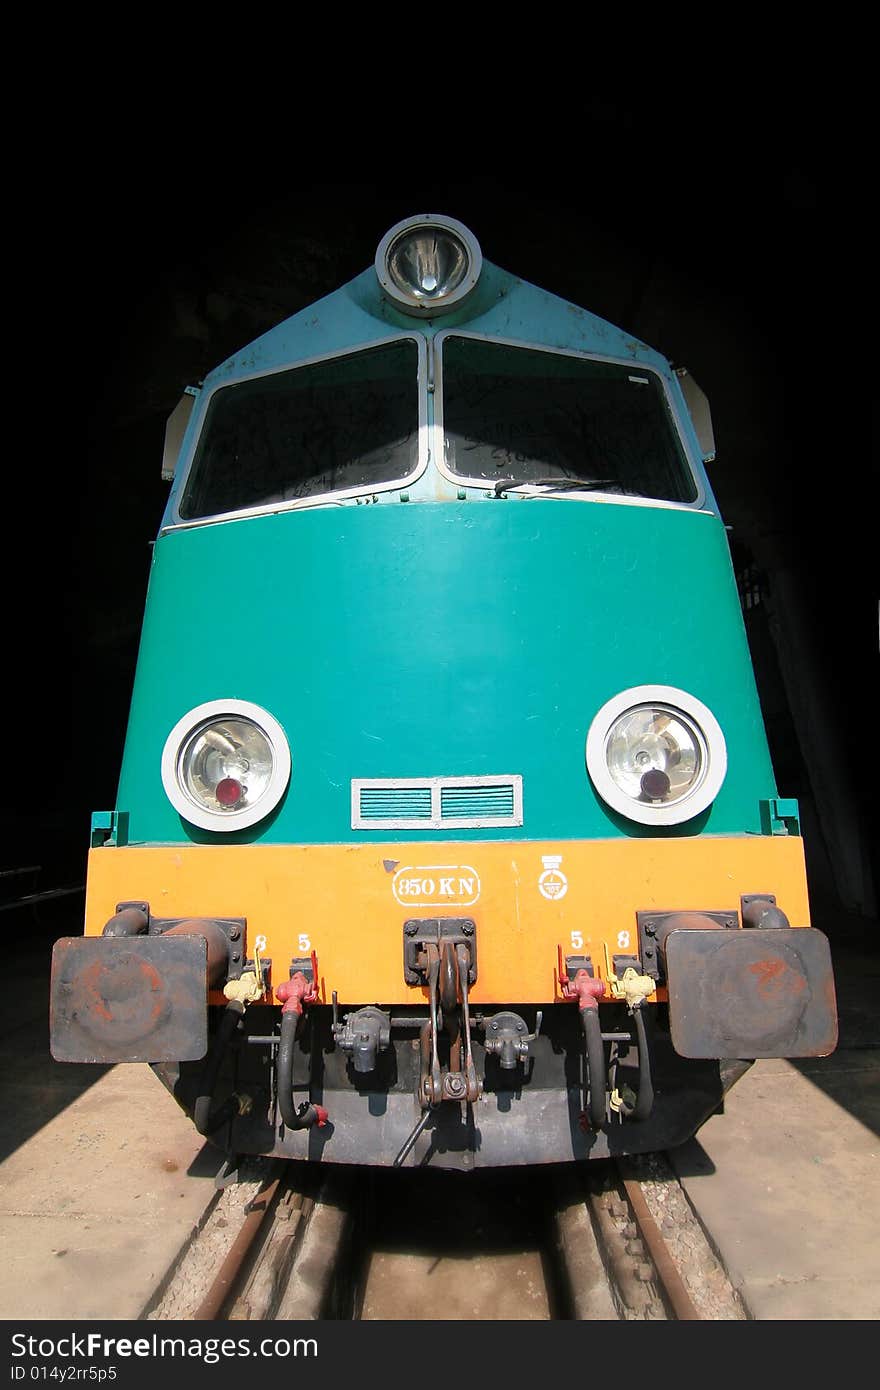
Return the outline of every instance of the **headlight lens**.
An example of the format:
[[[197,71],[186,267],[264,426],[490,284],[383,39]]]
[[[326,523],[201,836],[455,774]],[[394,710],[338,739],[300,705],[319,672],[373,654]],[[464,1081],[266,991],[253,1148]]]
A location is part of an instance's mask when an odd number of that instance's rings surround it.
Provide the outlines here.
[[[468,229],[453,219],[431,214],[399,222],[384,237],[377,250],[375,266],[380,284],[387,295],[406,312],[425,316],[445,311],[461,303],[476,285],[482,266],[482,256],[476,239]]]
[[[651,803],[675,801],[691,792],[698,783],[706,764],[705,747],[698,728],[681,713],[661,706],[644,706],[628,712],[615,721],[607,735],[606,756],[609,772],[617,786],[632,799]]]
[[[255,805],[265,793],[270,781],[274,762],[270,743],[261,730],[251,721],[229,719],[209,724],[196,731],[185,743],[181,751],[179,766],[179,780],[194,801],[222,814],[232,814],[241,807]]]
[[[459,238],[438,228],[420,228],[399,236],[388,252],[388,273],[398,289],[420,300],[442,300],[459,286],[468,268],[467,250]]]
[[[587,768],[598,793],[614,809],[643,824],[677,824],[690,819],[711,805],[723,782],[727,766],[726,745],[720,726],[707,707],[683,690],[664,686],[645,686],[627,690],[607,702],[594,718],[587,739]]]
[[[283,729],[271,715],[248,702],[230,700],[202,705],[191,711],[173,729],[166,742],[162,762],[163,785],[169,798],[182,817],[203,828],[222,830],[246,828],[267,816],[275,808],[290,778],[290,755]]]

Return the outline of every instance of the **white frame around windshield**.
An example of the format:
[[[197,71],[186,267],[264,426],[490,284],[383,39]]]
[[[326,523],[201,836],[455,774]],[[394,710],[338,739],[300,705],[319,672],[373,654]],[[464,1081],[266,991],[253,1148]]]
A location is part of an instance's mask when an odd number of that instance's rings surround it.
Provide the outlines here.
[[[697,495],[693,501],[681,502],[643,496],[624,496],[618,493],[595,490],[587,493],[577,489],[566,490],[562,478],[558,489],[543,488],[525,497],[553,497],[563,495],[566,500],[611,502],[619,504],[693,510],[702,510],[707,499],[700,468],[696,467],[693,452],[680,426],[677,410],[667,382],[656,367],[634,359],[549,346],[545,344],[450,328],[437,334],[434,340],[436,350],[435,363],[436,384],[434,414],[434,445],[433,456],[438,472],[448,481],[458,486],[466,486],[485,492],[493,487],[493,480],[468,477],[454,473],[447,467],[445,456],[443,369],[443,349],[447,338],[471,339],[499,345],[590,361],[605,362],[653,375],[660,383],[664,393],[671,424],[679,441],[685,461],[696,487]],[[516,489],[530,486],[525,479]]]
[[[412,484],[420,478],[427,468],[430,444],[427,414],[427,344],[423,335],[412,332],[402,332],[300,360],[284,363],[264,371],[239,375],[215,384],[201,403],[199,427],[190,447],[181,475],[180,487],[175,496],[172,521],[163,527],[163,531],[182,529],[262,515],[266,515],[324,505],[333,505],[350,498],[394,491]],[[183,518],[179,512],[180,501],[184,497],[211,403],[217,392],[237,385],[369,351],[403,341],[413,342],[417,348],[417,376],[416,380],[418,435],[416,467],[410,474],[392,480],[280,502],[274,502],[196,518]]]

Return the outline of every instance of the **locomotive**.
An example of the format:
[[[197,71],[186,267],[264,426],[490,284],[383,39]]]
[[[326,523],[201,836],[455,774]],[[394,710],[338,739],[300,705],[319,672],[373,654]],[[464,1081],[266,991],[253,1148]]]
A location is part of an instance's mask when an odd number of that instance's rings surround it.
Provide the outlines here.
[[[463,1169],[593,1159],[675,1146],[694,1134],[754,1058],[826,1055],[837,1045],[836,1006],[828,940],[810,924],[799,810],[775,785],[725,531],[705,468],[714,453],[708,404],[691,376],[632,335],[484,260],[476,236],[457,219],[426,213],[391,227],[364,273],[246,345],[185,394],[168,422],[163,473],[173,485],[155,545],[116,808],[92,817],[84,935],[55,942],[51,989],[51,1050],[58,1061],[149,1063],[204,1135],[226,1152],[354,1164]]]

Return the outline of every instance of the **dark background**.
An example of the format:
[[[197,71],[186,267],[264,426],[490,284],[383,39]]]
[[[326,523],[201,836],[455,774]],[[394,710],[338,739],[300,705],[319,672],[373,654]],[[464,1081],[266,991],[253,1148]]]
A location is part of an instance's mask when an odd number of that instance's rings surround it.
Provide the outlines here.
[[[878,716],[875,478],[864,398],[875,395],[856,328],[864,312],[857,288],[863,218],[827,182],[841,149],[818,108],[741,110],[647,118],[617,104],[593,103],[565,147],[501,115],[482,124],[459,159],[452,135],[438,158],[436,130],[420,155],[395,142],[395,129],[321,148],[293,140],[282,156],[198,141],[127,143],[110,120],[88,158],[59,173],[60,197],[31,214],[27,384],[17,404],[28,427],[6,530],[6,789],[1,867],[42,864],[41,887],[83,880],[90,811],[113,807],[151,551],[167,494],[159,474],[165,422],[183,390],[252,338],[370,266],[382,233],[402,218],[422,211],[447,212],[473,229],[487,259],[628,329],[693,373],[712,403],[718,456],[709,473],[731,535],[735,569],[756,575],[761,598],[746,620],[781,793],[801,799],[814,902],[828,926],[862,923],[877,910],[868,865],[875,843],[868,827],[880,762],[873,728]],[[54,213],[64,203],[63,236]]]

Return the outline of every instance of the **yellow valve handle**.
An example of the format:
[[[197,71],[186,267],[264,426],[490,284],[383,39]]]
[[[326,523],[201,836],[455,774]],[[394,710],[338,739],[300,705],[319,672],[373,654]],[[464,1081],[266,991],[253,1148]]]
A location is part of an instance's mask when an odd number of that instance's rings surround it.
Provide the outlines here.
[[[654,992],[656,986],[655,982],[650,976],[640,975],[631,967],[626,969],[620,983],[622,992],[630,1009],[639,1007],[645,998]]]
[[[262,965],[260,960],[259,949],[254,947],[254,970],[243,973],[239,979],[227,982],[223,990],[224,995],[231,1001],[235,999],[245,1004],[258,1001],[265,993]]]
[[[262,998],[264,991],[262,985],[257,981],[257,977],[250,971],[242,975],[239,979],[227,982],[223,990],[225,997],[231,1001],[236,1000],[246,1004]]]
[[[625,1000],[630,1009],[638,1008],[647,996],[654,992],[656,985],[651,977],[639,974],[634,968],[628,966],[620,980],[612,971],[607,942],[603,943],[606,969],[606,987],[612,998],[618,1000]]]
[[[615,1089],[611,1094],[609,1101],[610,1106],[613,1111],[626,1114],[631,1113],[635,1106],[637,1097],[630,1087],[624,1084],[622,1091]]]

